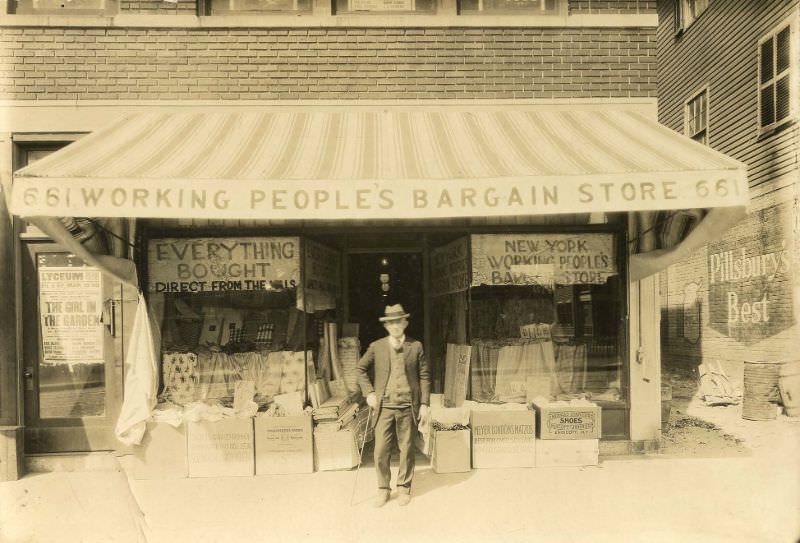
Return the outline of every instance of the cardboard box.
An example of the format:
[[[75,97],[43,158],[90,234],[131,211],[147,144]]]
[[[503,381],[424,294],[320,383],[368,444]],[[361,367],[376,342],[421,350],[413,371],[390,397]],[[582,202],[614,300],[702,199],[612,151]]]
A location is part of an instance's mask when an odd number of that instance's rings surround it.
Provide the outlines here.
[[[431,465],[435,473],[447,473],[466,472],[471,471],[470,430],[441,431],[434,431],[432,434],[432,445],[431,443],[432,454]]]
[[[314,473],[313,441],[313,429],[312,417],[305,415],[281,417],[258,417],[254,418],[255,450],[255,475],[272,474]]]
[[[542,404],[533,401],[533,406],[536,412],[537,437],[544,440],[569,440],[596,439],[601,437],[601,407],[593,404],[580,406],[572,405]]]
[[[317,429],[314,433],[314,456],[316,468],[321,471],[353,469],[359,462],[359,444],[356,440],[356,432],[346,429],[336,431],[326,430],[321,431]]]
[[[254,472],[254,435],[252,418],[240,419],[229,418],[214,422],[188,422],[188,455],[189,477],[242,476],[252,476]]]
[[[431,393],[429,398],[430,402],[430,408],[437,407],[444,407],[444,395],[440,393]]]
[[[430,412],[431,420],[445,424],[458,424],[469,425],[469,411],[464,409],[461,407],[454,408],[438,407],[431,407]]]
[[[529,410],[473,410],[471,416],[472,454],[472,468],[486,468],[535,467],[535,435],[536,417],[534,412]]]
[[[131,466],[131,475],[133,479],[165,479],[184,478],[188,476],[187,442],[187,435],[186,426],[182,425],[176,428],[169,424],[162,422],[147,422],[146,431],[140,445],[132,447],[133,459]]]
[[[563,440],[537,439],[535,449],[536,467],[565,467],[570,466],[574,467],[595,465],[599,464],[599,439],[575,440],[577,439]]]

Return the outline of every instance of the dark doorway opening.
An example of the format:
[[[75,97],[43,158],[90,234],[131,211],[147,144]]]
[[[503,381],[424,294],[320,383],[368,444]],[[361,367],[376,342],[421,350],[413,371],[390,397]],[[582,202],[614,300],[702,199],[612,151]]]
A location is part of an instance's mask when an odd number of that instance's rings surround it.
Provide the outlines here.
[[[424,311],[423,260],[421,252],[393,252],[369,251],[349,254],[347,263],[348,275],[348,305],[349,309],[348,322],[359,324],[359,337],[363,351],[372,342],[385,336],[386,332],[378,318],[382,316],[387,305],[401,304],[410,317],[406,335],[420,341],[424,341]]]

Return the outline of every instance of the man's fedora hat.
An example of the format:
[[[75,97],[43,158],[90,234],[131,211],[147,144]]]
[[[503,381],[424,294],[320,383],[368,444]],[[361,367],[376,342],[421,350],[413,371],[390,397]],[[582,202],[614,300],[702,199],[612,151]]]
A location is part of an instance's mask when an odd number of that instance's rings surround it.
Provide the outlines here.
[[[409,317],[411,314],[406,313],[401,304],[395,304],[397,305],[385,306],[385,315],[379,318],[379,321],[383,322],[405,318]]]

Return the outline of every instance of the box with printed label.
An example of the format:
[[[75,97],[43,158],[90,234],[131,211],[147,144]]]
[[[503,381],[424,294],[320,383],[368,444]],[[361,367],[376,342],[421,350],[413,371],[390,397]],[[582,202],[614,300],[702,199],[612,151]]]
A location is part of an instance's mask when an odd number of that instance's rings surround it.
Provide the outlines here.
[[[314,471],[312,418],[307,415],[295,415],[297,416],[275,417],[262,416],[254,418],[255,444],[255,475],[272,474],[312,473]]]
[[[359,464],[359,447],[361,443],[356,432],[350,429],[332,430],[318,428],[314,430],[314,457],[317,470],[323,471],[351,469]]]
[[[254,476],[254,435],[252,418],[237,419],[229,418],[214,422],[188,422],[188,461],[190,477],[245,476]]]
[[[471,416],[472,446],[472,468],[485,468],[535,467],[535,415],[533,411],[527,410],[473,410]]]
[[[432,470],[436,473],[448,473],[467,472],[471,470],[471,456],[470,429],[464,430],[448,430],[432,431],[432,437],[431,448],[432,452],[431,461]]]
[[[576,439],[564,440],[536,439],[536,468],[557,467],[575,467],[595,465],[599,464],[599,439]]]
[[[187,434],[185,424],[176,427],[164,422],[147,422],[146,431],[140,445],[133,447],[133,459],[131,473],[132,479],[160,479],[183,478],[188,476],[187,453]]]
[[[571,405],[566,402],[541,403],[533,402],[533,406],[536,412],[537,437],[544,440],[596,439],[601,437],[601,407],[594,404],[588,405]]]

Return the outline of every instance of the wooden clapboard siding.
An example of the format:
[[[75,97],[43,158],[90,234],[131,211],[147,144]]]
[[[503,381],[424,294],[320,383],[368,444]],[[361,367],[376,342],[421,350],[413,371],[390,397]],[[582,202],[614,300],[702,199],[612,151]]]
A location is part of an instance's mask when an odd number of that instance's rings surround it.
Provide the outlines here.
[[[708,277],[709,256],[715,247],[740,247],[752,256],[782,247],[798,247],[798,234],[792,226],[797,219],[793,201],[797,193],[797,152],[800,136],[797,121],[769,134],[760,134],[758,124],[758,41],[799,11],[799,0],[711,0],[709,7],[681,36],[675,37],[673,1],[659,1],[658,57],[659,75],[659,121],[678,132],[683,132],[685,100],[703,87],[709,88],[709,143],[711,147],[747,164],[751,203],[749,216],[719,239],[661,274],[662,358],[666,363],[685,364],[710,359],[722,360],[730,377],[740,385],[743,360],[779,361],[795,350],[800,338],[800,306],[792,297],[791,288],[764,290],[770,297],[772,320],[786,323],[786,328],[778,330],[766,329],[756,343],[747,344],[722,332],[711,324],[712,313],[725,314],[726,300],[711,295]],[[697,293],[702,318],[699,327],[699,339],[693,342],[683,337],[684,288],[691,283],[699,285]],[[798,280],[796,257],[785,276],[771,284]],[[732,283],[731,289],[739,288],[742,283]]]
[[[658,56],[659,78],[659,122],[679,132],[683,132],[685,100],[707,85],[709,92],[709,143],[711,147],[746,163],[751,188],[797,170],[798,128],[796,124],[768,135],[760,135],[758,129],[757,79],[758,75],[758,40],[795,12],[800,4],[797,0],[762,0],[758,2],[743,2],[736,0],[712,0],[707,10],[679,36],[675,36],[673,4],[672,0],[659,2]]]

